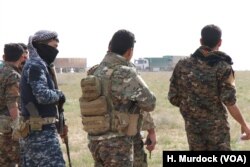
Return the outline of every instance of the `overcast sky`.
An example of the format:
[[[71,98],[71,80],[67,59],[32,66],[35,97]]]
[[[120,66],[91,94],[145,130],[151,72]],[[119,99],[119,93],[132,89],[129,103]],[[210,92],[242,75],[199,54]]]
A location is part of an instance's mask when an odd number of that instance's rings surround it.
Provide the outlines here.
[[[37,31],[43,29],[53,30],[58,32],[60,41],[59,46],[59,53],[58,57],[82,57],[87,58],[88,66],[91,66],[100,62],[104,56],[107,50],[108,43],[114,33],[120,29],[127,29],[134,33],[137,41],[134,50],[134,58],[145,57],[161,57],[165,55],[170,55],[187,56],[194,52],[200,45],[199,41],[201,28],[208,24],[217,24],[222,30],[222,38],[223,42],[220,50],[225,52],[233,58],[235,70],[250,70],[250,56],[249,52],[250,44],[250,26],[249,21],[250,13],[248,0],[67,0],[45,0],[41,1],[35,0],[0,0],[0,49],[3,54],[3,44],[11,42],[22,42],[27,43],[28,37]]]

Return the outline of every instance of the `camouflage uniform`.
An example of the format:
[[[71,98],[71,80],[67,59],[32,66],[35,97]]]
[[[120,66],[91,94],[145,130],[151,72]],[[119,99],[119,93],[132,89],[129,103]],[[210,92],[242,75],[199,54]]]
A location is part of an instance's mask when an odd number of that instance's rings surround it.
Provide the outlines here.
[[[39,113],[42,118],[51,117],[56,117],[57,115],[56,104],[59,100],[60,96],[62,96],[62,92],[56,89],[53,80],[52,80],[48,70],[48,66],[42,58],[38,55],[37,51],[33,46],[32,41],[34,38],[38,39],[45,40],[48,36],[41,34],[36,36],[31,37],[28,45],[30,55],[30,59],[25,63],[23,70],[21,82],[21,96],[22,112],[22,116],[26,119],[30,119],[30,112],[27,110],[26,105],[27,103],[32,102],[36,107]],[[57,130],[55,124],[51,123],[52,124],[43,125],[41,130],[31,130],[28,136],[24,138],[21,145],[23,153],[22,157],[23,161],[22,167],[40,166],[43,167],[65,167],[65,163],[62,152],[60,147]],[[54,35],[53,33],[49,33],[50,37]]]
[[[5,61],[0,69],[0,117],[3,116],[8,116],[5,118],[9,118],[9,122],[8,127],[4,127],[2,128],[6,128],[5,131],[6,132],[0,131],[0,166],[3,167],[8,167],[12,165],[20,163],[19,162],[19,145],[18,141],[13,141],[12,138],[12,131],[10,126],[11,120],[11,118],[8,109],[14,107],[18,107],[20,103],[19,85],[20,79],[20,74],[18,73],[18,69],[6,62]],[[2,126],[3,122],[0,122],[1,126]]]
[[[143,136],[140,134],[142,133],[137,133],[137,135],[133,138],[134,150],[134,158],[133,167],[146,167],[148,166],[147,161],[147,153],[146,155],[144,147]],[[146,131],[150,129],[155,129],[155,125],[150,113],[148,112],[142,112],[142,126],[140,130],[141,131]]]
[[[232,61],[230,57],[224,53],[219,51],[212,51],[208,48],[203,46],[198,48],[195,53],[191,55],[191,57],[179,61],[174,70],[170,82],[170,88],[168,94],[168,98],[173,105],[178,106],[185,121],[185,126],[190,150],[230,150],[230,137],[227,111],[224,104],[229,106],[236,103],[236,92],[234,82],[234,72],[231,66],[232,65]]]
[[[94,73],[94,76],[101,77],[107,73],[112,69],[113,71],[111,78],[111,92],[112,100],[115,110],[122,112],[128,112],[129,103],[132,101],[137,102],[137,105],[142,109],[146,111],[150,111],[154,110],[156,98],[149,90],[144,82],[140,78],[137,74],[131,63],[127,61],[121,56],[109,51],[103,60]],[[133,167],[133,155],[132,151],[133,145],[133,137],[129,137],[124,134],[113,132],[109,132],[99,136],[94,136],[88,135],[89,140],[89,148],[95,161],[95,166],[98,167]]]

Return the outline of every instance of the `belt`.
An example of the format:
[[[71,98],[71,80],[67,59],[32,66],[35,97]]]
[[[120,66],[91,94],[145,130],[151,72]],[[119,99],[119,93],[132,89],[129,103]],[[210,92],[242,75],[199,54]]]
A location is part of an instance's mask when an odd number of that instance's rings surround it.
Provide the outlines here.
[[[50,125],[52,125],[56,123],[57,119],[54,117],[44,117],[46,118],[38,117],[30,117],[26,122],[29,124],[31,132],[32,131],[38,131],[42,130],[46,127],[50,127]],[[49,126],[46,126],[47,125]]]
[[[57,119],[54,117],[47,117],[43,118],[39,117],[31,117],[26,121],[30,124],[35,123],[36,124],[40,124],[44,125],[56,123]]]

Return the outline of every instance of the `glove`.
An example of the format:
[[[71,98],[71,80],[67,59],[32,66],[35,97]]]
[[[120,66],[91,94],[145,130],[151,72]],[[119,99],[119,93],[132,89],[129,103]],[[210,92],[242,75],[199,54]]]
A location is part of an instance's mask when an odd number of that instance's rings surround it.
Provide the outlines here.
[[[64,94],[62,93],[59,99],[58,103],[60,104],[64,104],[66,102],[66,98]]]

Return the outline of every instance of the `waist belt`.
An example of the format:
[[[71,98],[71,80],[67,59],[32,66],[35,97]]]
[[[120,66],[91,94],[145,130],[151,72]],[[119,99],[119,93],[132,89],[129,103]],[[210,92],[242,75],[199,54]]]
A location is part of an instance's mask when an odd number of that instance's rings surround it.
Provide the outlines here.
[[[54,117],[44,117],[46,118],[38,117],[30,117],[26,122],[30,125],[30,129],[33,130],[37,131],[42,130],[43,126],[43,125],[47,125],[56,123],[57,121],[58,120]]]
[[[56,123],[57,119],[54,117],[47,117],[43,118],[39,117],[30,117],[27,121],[27,123],[32,124],[32,123],[45,125],[50,124]]]

